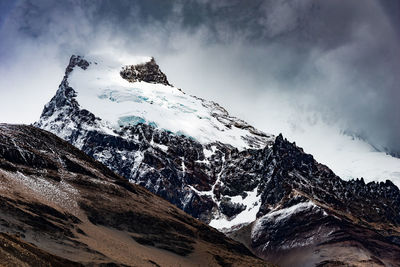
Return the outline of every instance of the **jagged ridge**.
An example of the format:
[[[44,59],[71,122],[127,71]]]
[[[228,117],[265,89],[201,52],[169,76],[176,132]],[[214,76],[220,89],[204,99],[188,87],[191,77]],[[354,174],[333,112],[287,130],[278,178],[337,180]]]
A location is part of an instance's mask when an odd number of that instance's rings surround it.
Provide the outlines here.
[[[84,153],[51,133],[30,126],[10,125],[0,124],[0,213],[0,258],[4,255],[10,264],[15,261],[17,265],[48,264],[64,266],[96,265],[150,266],[159,265],[174,266],[192,264],[206,266],[218,266],[222,264],[236,266],[250,265],[261,266],[268,266],[268,264],[256,258],[241,244],[232,240],[215,230],[189,216],[166,201],[158,197],[139,186],[130,183]],[[20,236],[24,241],[18,240],[15,236]],[[29,245],[25,242],[30,242],[35,245]]]

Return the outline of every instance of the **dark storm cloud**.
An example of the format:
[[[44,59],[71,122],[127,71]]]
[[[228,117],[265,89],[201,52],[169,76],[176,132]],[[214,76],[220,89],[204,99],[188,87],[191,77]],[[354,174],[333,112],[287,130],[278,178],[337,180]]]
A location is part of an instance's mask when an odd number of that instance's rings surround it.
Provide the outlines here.
[[[114,1],[110,0],[88,1],[19,1],[1,31],[4,40],[0,47],[0,56],[4,57],[20,51],[30,51],[28,47],[53,48],[58,56],[64,60],[72,53],[87,53],[112,47],[135,54],[151,54],[157,57],[180,86],[192,93],[215,99],[225,104],[236,112],[268,129],[268,123],[256,122],[267,115],[259,114],[263,109],[253,109],[253,102],[263,99],[262,103],[271,102],[271,97],[288,99],[287,106],[315,114],[329,122],[339,122],[345,131],[358,134],[368,139],[377,146],[387,146],[400,151],[400,133],[399,82],[400,76],[399,1],[350,0],[346,1],[328,0],[323,1],[299,0],[241,1],[237,0],[223,1],[202,0],[180,1],[153,0],[141,1]],[[27,47],[13,46],[15,40],[28,43]],[[265,113],[270,111],[265,103]]]

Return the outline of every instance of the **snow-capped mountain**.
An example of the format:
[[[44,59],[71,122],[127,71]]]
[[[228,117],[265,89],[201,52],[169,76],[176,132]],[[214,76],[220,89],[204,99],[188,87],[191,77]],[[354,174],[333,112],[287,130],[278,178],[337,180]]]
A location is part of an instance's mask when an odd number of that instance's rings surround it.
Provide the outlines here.
[[[37,126],[56,134],[84,151],[134,183],[142,185],[197,218],[243,242],[259,256],[275,261],[284,266],[305,266],[336,261],[348,264],[375,263],[390,265],[400,260],[400,231],[400,191],[392,182],[366,183],[362,180],[343,181],[327,167],[316,162],[313,157],[282,137],[263,133],[241,120],[231,116],[218,104],[191,96],[170,85],[167,78],[152,58],[138,58],[129,64],[113,59],[72,56],[56,95],[45,107]],[[355,249],[361,253],[349,255],[342,251]],[[300,253],[302,258],[295,257]]]
[[[65,115],[67,106],[61,108],[54,111],[55,106],[63,105],[63,95],[71,97],[68,108],[79,105],[79,109],[89,111],[102,120],[96,120],[97,127],[101,127],[104,132],[108,133],[120,130],[124,127],[144,123],[180,135],[184,135],[192,138],[203,144],[219,141],[240,148],[260,148],[272,142],[274,137],[258,131],[243,121],[231,116],[218,104],[188,95],[181,90],[170,85],[166,77],[152,58],[134,58],[136,65],[126,65],[122,62],[99,57],[84,59],[78,56],[72,58],[61,86],[55,98],[47,105],[39,123],[45,130],[54,128],[53,123],[61,115]],[[64,126],[59,134],[66,137],[78,127],[72,119],[69,125]]]

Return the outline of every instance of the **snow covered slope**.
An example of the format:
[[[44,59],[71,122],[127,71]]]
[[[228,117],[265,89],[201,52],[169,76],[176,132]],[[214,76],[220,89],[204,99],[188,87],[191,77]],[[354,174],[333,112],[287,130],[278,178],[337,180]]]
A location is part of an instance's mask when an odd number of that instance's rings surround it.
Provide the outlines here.
[[[354,179],[362,177],[368,182],[373,181],[383,181],[389,179],[398,186],[400,186],[400,159],[387,154],[384,149],[375,147],[369,144],[367,140],[363,139],[356,135],[341,131],[339,125],[330,125],[320,122],[310,125],[308,121],[304,121],[300,130],[293,126],[293,130],[287,130],[285,135],[288,139],[293,140],[299,145],[308,153],[312,154],[318,161],[328,166],[339,176],[344,179]]]
[[[143,123],[181,135],[184,135],[205,144],[217,141],[234,146],[239,149],[250,148],[262,148],[274,140],[274,136],[265,134],[239,119],[229,115],[227,111],[216,103],[185,94],[182,90],[172,86],[168,83],[165,75],[158,68],[154,71],[159,74],[158,79],[148,82],[121,77],[121,71],[128,66],[133,66],[152,62],[152,58],[146,57],[117,58],[113,56],[96,55],[85,57],[88,64],[86,68],[72,67],[67,78],[68,86],[74,89],[75,97],[80,109],[89,111],[102,120],[96,127],[110,134],[126,126]],[[307,131],[297,131],[286,129],[287,136],[301,145],[319,161],[329,166],[343,179],[354,179],[362,177],[367,181],[384,181],[390,178],[396,185],[400,186],[400,160],[377,150],[363,140],[346,135],[338,133],[336,128],[323,124],[309,125]],[[57,123],[54,119],[63,112],[59,111],[53,118],[42,117],[39,123],[42,128],[51,131],[59,131],[53,127]],[[56,133],[66,139],[75,128],[72,120],[68,127],[64,127],[62,132]],[[271,112],[272,117],[280,115]],[[155,73],[147,72],[149,77]],[[81,148],[83,144],[75,144]],[[305,119],[304,125],[308,125]]]
[[[122,78],[120,73],[123,67],[128,65],[127,62],[98,56],[85,58],[89,64],[86,69],[75,68],[68,78],[68,84],[76,91],[76,100],[79,104],[81,109],[86,109],[101,119],[105,126],[112,130],[118,130],[123,127],[140,123],[144,123],[179,134],[193,138],[203,144],[219,141],[241,149],[246,148],[262,148],[275,138],[271,135],[267,135],[256,130],[252,127],[239,119],[232,117],[218,104],[188,95],[177,88],[160,83],[156,80],[151,82],[141,81],[130,82],[126,79]],[[130,58],[130,64],[136,65],[154,62],[151,58]]]

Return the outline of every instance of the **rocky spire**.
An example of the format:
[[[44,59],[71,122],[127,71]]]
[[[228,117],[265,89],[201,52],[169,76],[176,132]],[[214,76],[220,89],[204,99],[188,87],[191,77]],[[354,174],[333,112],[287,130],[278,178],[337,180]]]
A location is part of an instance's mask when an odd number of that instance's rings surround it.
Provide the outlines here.
[[[142,64],[132,65],[125,66],[120,73],[121,77],[129,81],[130,82],[145,81],[145,82],[162,84],[172,86],[168,81],[166,76],[160,69],[153,56],[150,61]]]

